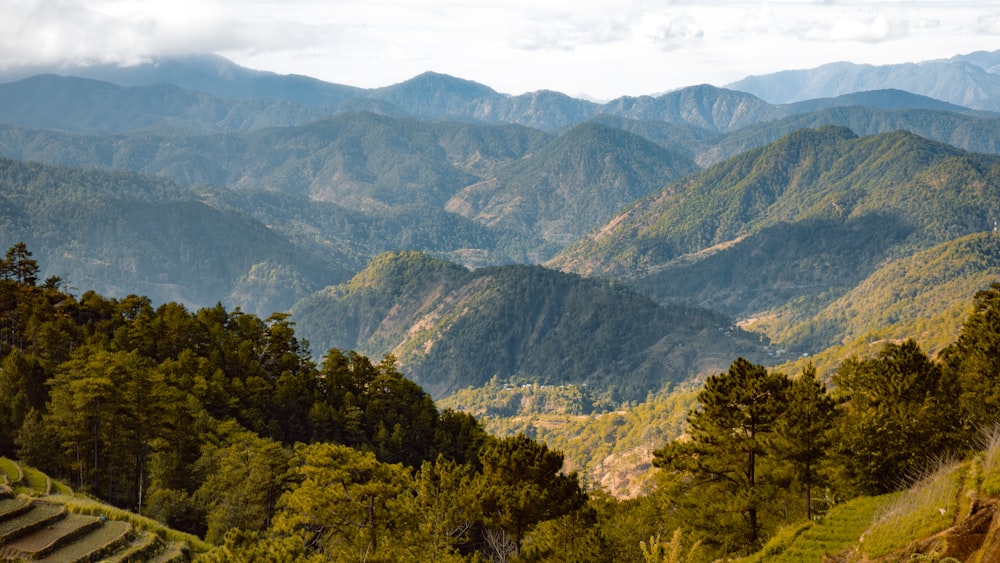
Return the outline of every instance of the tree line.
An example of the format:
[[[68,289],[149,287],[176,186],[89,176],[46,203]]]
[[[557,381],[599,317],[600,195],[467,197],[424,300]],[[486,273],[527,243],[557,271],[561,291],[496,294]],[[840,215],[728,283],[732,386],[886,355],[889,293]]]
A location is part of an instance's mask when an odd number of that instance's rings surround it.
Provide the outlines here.
[[[563,471],[563,454],[522,434],[501,439],[487,434],[474,416],[436,407],[428,395],[400,372],[391,355],[377,362],[357,353],[331,349],[315,363],[307,342],[296,337],[290,317],[279,313],[264,319],[219,305],[191,312],[177,302],[156,306],[140,295],[113,300],[89,291],[76,298],[62,290],[58,279],[39,284],[36,275],[0,275],[0,423],[0,455],[16,456],[87,493],[202,536],[217,546],[206,560],[523,561],[649,561],[669,551],[699,562],[752,552],[782,525],[815,517],[847,498],[893,491],[908,484],[936,458],[972,452],[982,431],[1000,422],[1000,283],[976,294],[973,309],[954,343],[932,359],[914,341],[888,342],[873,356],[845,359],[827,382],[811,366],[792,377],[739,358],[726,371],[707,378],[688,416],[686,434],[656,451],[657,488],[643,496],[623,501],[586,486],[576,474]],[[38,272],[26,247],[9,250],[3,272]]]

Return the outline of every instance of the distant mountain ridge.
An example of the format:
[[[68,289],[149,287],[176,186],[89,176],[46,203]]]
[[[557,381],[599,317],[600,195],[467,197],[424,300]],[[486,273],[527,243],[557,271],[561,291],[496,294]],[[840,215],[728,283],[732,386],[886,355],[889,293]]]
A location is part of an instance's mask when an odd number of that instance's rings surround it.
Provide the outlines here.
[[[293,241],[244,214],[220,210],[200,202],[195,194],[172,182],[128,172],[86,171],[0,159],[0,240],[25,242],[42,266],[42,277],[59,276],[67,286],[101,290],[116,298],[139,293],[160,302],[177,301],[192,306],[207,306],[222,301],[241,305],[248,310],[276,311],[286,309],[297,299],[325,285],[331,279],[342,279],[350,274],[349,266],[333,252],[321,253]]]
[[[928,89],[926,72],[908,71],[913,80],[858,79],[834,91],[817,87],[813,96],[779,96],[770,91],[782,85],[820,80],[794,74],[780,80],[751,77],[734,85],[735,90],[700,84],[655,96],[624,97],[602,104],[544,90],[516,95],[502,94],[485,85],[439,73],[427,72],[397,84],[371,89],[333,84],[302,76],[285,76],[243,68],[220,57],[213,55],[163,59],[129,67],[98,66],[37,69],[49,72],[43,83],[38,76],[7,75],[9,82],[0,85],[0,122],[86,133],[107,133],[149,128],[179,127],[205,131],[247,131],[263,127],[297,125],[347,112],[368,111],[387,115],[491,123],[514,123],[552,132],[603,115],[639,120],[686,124],[718,133],[805,112],[846,105],[862,105],[887,109],[933,109],[962,112],[964,106],[995,110],[986,100],[1000,96],[1000,77],[968,62],[926,63],[927,72],[967,70],[970,77],[943,76],[933,78],[943,88],[967,82],[976,84],[976,94],[958,99],[941,89]],[[79,117],[80,103],[72,100],[85,100],[92,113],[112,118],[104,121],[88,121]],[[950,102],[950,106],[916,98],[917,93]],[[843,65],[831,65],[824,73],[837,74]],[[882,67],[871,67],[869,75],[878,76]],[[785,104],[809,98],[809,104]],[[889,89],[872,95],[864,92]]]
[[[879,66],[838,62],[802,70],[787,70],[759,76],[750,76],[727,85],[727,87],[749,93],[776,105],[812,99],[832,97],[860,91],[885,89],[889,88],[902,90],[971,108],[995,111],[1000,108],[1000,76],[997,72],[1000,51],[961,55],[949,59]]]

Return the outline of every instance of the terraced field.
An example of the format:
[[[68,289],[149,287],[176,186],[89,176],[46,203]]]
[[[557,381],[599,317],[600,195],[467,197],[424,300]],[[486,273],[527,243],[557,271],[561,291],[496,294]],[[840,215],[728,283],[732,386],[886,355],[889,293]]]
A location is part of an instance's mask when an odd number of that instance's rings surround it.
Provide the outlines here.
[[[26,561],[52,563],[71,563],[100,560],[113,561],[154,561],[168,562],[189,561],[190,548],[185,541],[166,542],[151,530],[137,528],[125,518],[115,519],[115,515],[128,514],[106,506],[110,518],[101,515],[73,513],[80,510],[64,493],[71,492],[67,487],[52,482],[46,475],[31,468],[23,468],[12,460],[0,458],[0,508],[0,561]],[[50,492],[61,493],[55,496],[48,496]]]

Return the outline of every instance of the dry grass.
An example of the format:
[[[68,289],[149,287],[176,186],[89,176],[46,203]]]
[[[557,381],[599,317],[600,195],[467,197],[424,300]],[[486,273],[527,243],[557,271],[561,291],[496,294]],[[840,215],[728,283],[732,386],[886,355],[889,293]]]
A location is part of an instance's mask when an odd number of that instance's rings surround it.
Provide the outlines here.
[[[916,540],[946,529],[954,523],[960,510],[959,499],[966,473],[971,464],[966,463],[944,463],[933,473],[919,481],[908,490],[901,493],[891,505],[877,516],[863,538],[862,550],[870,557],[875,558],[884,556]]]

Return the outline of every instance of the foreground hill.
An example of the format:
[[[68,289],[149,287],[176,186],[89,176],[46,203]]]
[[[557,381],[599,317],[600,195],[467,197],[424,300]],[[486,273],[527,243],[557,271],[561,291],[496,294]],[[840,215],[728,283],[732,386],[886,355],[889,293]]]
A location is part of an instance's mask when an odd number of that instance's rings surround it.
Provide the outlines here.
[[[755,317],[789,302],[808,307],[837,298],[874,273],[886,259],[899,258],[964,235],[991,229],[1000,198],[997,157],[969,153],[902,132],[858,138],[847,129],[802,130],[766,147],[747,152],[674,184],[643,200],[556,257],[550,264],[568,271],[617,277],[664,302],[677,300],[715,307],[740,318]]]
[[[328,288],[298,302],[291,311],[298,331],[318,350],[333,347],[358,350],[371,355],[394,353],[407,373],[434,396],[441,397],[465,387],[481,385],[495,375],[501,378],[524,377],[540,384],[586,384],[596,395],[614,402],[640,399],[667,383],[681,381],[702,372],[718,370],[736,356],[767,357],[758,337],[733,328],[725,317],[708,311],[684,306],[662,306],[617,284],[581,278],[533,266],[512,266],[485,268],[473,271],[417,253],[395,253],[381,256],[346,284]]]

